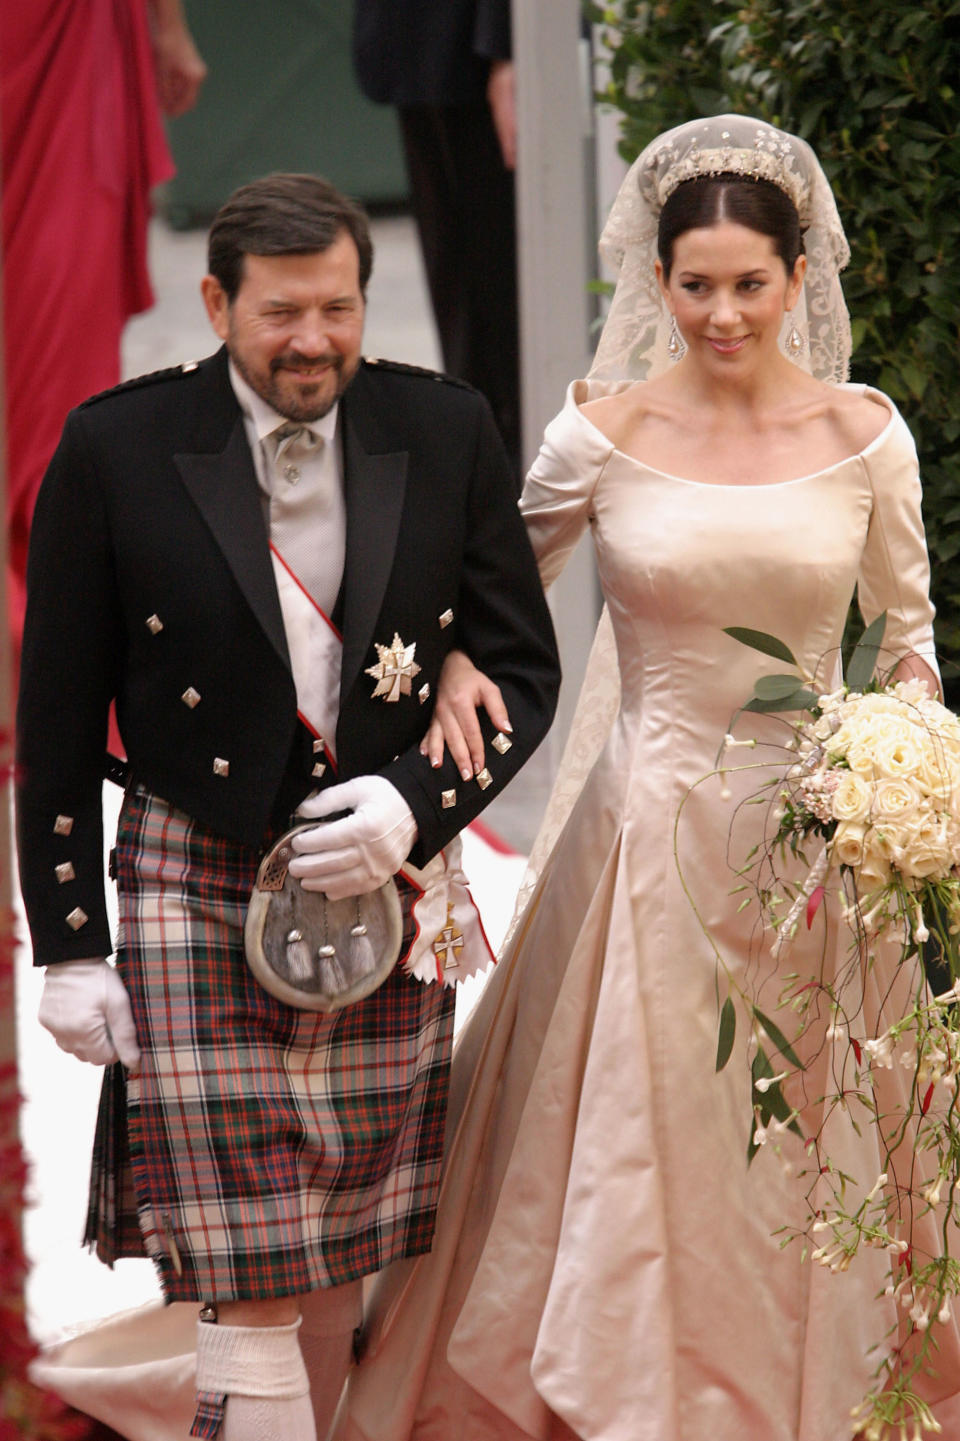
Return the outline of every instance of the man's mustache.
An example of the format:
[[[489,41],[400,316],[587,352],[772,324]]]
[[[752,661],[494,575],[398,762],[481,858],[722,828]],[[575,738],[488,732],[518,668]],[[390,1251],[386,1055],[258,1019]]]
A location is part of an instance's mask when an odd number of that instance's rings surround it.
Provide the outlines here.
[[[344,357],[336,352],[312,357],[308,357],[298,352],[287,352],[273,358],[270,363],[271,372],[286,368],[296,368],[326,365],[337,370],[342,370]]]

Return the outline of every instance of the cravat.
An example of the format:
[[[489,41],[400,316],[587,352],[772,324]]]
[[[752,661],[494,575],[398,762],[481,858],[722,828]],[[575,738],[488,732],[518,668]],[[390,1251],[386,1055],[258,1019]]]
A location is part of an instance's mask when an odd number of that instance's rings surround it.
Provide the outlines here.
[[[323,453],[324,438],[303,426],[288,422],[266,437],[263,444],[270,497],[270,527],[271,541],[300,582],[322,609],[329,615],[335,603],[342,575],[342,553],[338,553],[337,507],[340,497],[333,495],[331,467],[312,464]]]
[[[301,477],[301,463],[319,452],[324,444],[324,438],[305,426],[288,423],[275,430],[267,439],[273,446],[273,463],[275,473],[291,484],[296,485]]]

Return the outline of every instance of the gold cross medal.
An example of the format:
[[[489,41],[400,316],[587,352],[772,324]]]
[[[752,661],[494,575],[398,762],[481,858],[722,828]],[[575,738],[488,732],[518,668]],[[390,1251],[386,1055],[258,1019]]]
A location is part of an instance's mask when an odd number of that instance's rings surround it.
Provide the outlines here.
[[[455,968],[459,963],[459,952],[463,950],[464,940],[462,932],[456,925],[454,919],[454,907],[452,902],[448,902],[446,923],[434,940],[432,948],[437,960],[438,979],[443,979],[444,972]]]
[[[421,668],[414,660],[416,642],[406,645],[396,631],[391,646],[385,646],[375,643],[378,659],[377,664],[366,669],[365,673],[375,678],[377,683],[372,693],[372,698],[381,697],[388,702],[397,702],[401,695],[411,695],[413,678],[420,673]]]
[[[420,893],[414,898],[410,917],[416,929],[408,951],[401,959],[403,971],[425,984],[439,983],[449,988],[486,969],[495,959],[484,931],[481,919],[461,867],[462,851],[460,836],[456,837],[420,869],[406,862],[400,874]]]

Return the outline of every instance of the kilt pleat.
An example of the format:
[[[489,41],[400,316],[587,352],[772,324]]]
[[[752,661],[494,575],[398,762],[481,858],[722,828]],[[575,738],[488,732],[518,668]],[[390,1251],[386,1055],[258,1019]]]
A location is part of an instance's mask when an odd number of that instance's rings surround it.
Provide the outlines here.
[[[296,1294],[349,1281],[430,1247],[439,1187],[453,1026],[454,991],[412,980],[399,968],[374,995],[332,1016],[289,1007],[264,991],[245,964],[242,925],[258,862],[257,852],[215,835],[159,799],[136,789],[124,798],[114,863],[121,906],[117,964],[130,995],[142,1056],[139,1076],[106,1075],[94,1155],[87,1234],[103,1260],[146,1252],[154,1259],[168,1300],[229,1300]],[[410,901],[399,881],[408,931]]]
[[[94,1138],[90,1193],[83,1241],[103,1258],[112,1261],[118,1255],[145,1255],[137,1217],[137,1204],[130,1164],[128,1141],[126,1072],[122,1064],[117,1062],[105,1068]]]

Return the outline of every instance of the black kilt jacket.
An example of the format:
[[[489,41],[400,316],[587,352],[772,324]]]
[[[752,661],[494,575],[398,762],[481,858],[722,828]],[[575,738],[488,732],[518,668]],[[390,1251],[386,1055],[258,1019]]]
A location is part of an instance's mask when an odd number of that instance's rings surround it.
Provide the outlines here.
[[[90,400],[71,413],[41,489],[33,522],[18,717],[18,832],[21,881],[37,964],[108,954],[112,949],[103,890],[102,789],[109,706],[114,699],[131,778],[222,835],[257,848],[280,816],[295,773],[287,814],[312,785],[308,760],[296,761],[303,741],[260,493],[223,349],[205,361],[135,380]],[[341,402],[347,525],[342,611],[343,649],[335,776],[329,767],[321,785],[376,771],[390,780],[410,804],[420,835],[410,860],[423,865],[496,796],[542,739],[552,719],[560,676],[552,627],[515,497],[513,479],[485,400],[468,386],[391,362],[364,361]],[[448,756],[436,772],[419,753],[444,656],[459,645],[501,686],[514,728],[513,746],[503,755],[488,747],[489,787],[462,781]],[[364,672],[396,635],[415,647],[420,673],[397,703],[372,696],[376,681]]]

